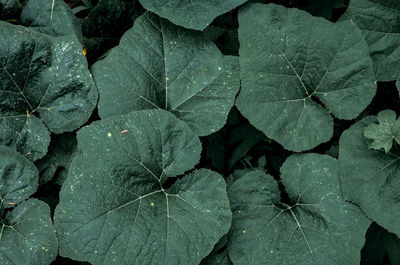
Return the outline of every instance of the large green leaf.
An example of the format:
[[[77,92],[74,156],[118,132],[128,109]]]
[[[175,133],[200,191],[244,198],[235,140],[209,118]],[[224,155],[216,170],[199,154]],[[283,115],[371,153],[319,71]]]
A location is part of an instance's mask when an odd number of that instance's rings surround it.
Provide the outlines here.
[[[367,216],[389,231],[400,236],[400,202],[399,198],[400,194],[400,157],[396,154],[392,152],[387,153],[382,149],[379,150],[369,149],[372,140],[365,138],[363,133],[366,127],[372,123],[377,123],[377,117],[367,117],[353,125],[348,130],[344,131],[340,139],[339,146],[340,180],[341,178],[342,191],[345,199],[359,205]]]
[[[97,90],[87,68],[87,63],[82,53],[82,48],[76,38],[71,36],[52,38],[21,26],[16,26],[0,21],[0,144],[11,146],[32,160],[37,160],[45,155],[50,138],[46,125],[51,132],[60,133],[76,129],[87,121],[97,102]]]
[[[210,134],[218,130],[225,124],[229,111],[233,105],[235,96],[239,88],[239,66],[237,58],[232,56],[223,56],[214,44],[203,37],[201,33],[191,31],[175,26],[166,20],[148,12],[137,19],[134,25],[122,38],[118,47],[114,48],[105,59],[95,64],[91,69],[100,94],[99,107],[99,114],[101,118],[117,114],[125,114],[133,110],[150,109],[164,109],[170,111],[186,122],[196,134],[201,136]]]
[[[396,0],[351,0],[349,5],[346,11],[341,18],[341,20],[353,20],[363,32],[365,38],[369,46],[370,53],[374,63],[374,69],[376,77],[379,81],[387,81],[396,80],[396,78],[400,76],[400,1]]]
[[[38,171],[34,164],[22,155],[14,150],[8,147],[0,145],[0,211],[4,209],[13,207],[25,200],[35,192],[37,188],[39,176]]]
[[[197,264],[212,250],[213,246],[230,228],[231,213],[226,193],[226,184],[221,176],[209,170],[201,169],[188,174],[168,188],[163,185],[167,179],[179,175],[192,168],[199,161],[201,149],[200,141],[186,124],[170,113],[162,110],[144,110],[130,113],[124,116],[116,116],[94,123],[78,131],[78,147],[81,152],[76,156],[71,165],[68,177],[64,183],[60,195],[60,203],[56,208],[55,223],[60,241],[60,255],[78,260],[85,260],[95,264],[118,264],[122,265],[141,264]]]
[[[340,191],[337,160],[329,156],[316,154],[306,154],[304,155],[294,155],[288,158],[281,168],[281,180],[293,204],[289,205],[280,202],[280,194],[277,182],[270,176],[261,171],[253,171],[240,178],[231,187],[228,193],[233,215],[229,246],[229,255],[234,264],[266,264],[270,265],[293,264],[312,264],[325,265],[360,264],[360,252],[365,240],[365,233],[371,222],[364,216],[359,208],[343,200]]]
[[[162,0],[138,0],[146,9],[155,13],[160,16],[169,20],[175,24],[191,29],[202,30],[208,26],[216,17],[225,13],[246,2],[248,0],[226,0],[222,1],[216,0],[199,0],[195,1],[191,0],[176,1]]]
[[[242,114],[257,128],[289,150],[298,151],[308,150],[331,139],[333,131],[333,121],[330,112],[339,119],[354,119],[369,104],[376,92],[376,85],[367,45],[360,31],[353,22],[332,23],[297,9],[289,9],[276,5],[251,4],[242,8],[239,13],[239,21],[240,59],[242,88],[236,103]]]
[[[49,265],[56,257],[58,249],[58,245],[52,222],[50,216],[50,211],[49,206],[45,203],[36,199],[31,199],[22,203],[10,212],[8,212],[5,218],[0,221],[1,226],[0,237],[0,264],[5,265]]]
[[[78,19],[76,18],[71,9],[63,0],[46,1],[40,0],[29,0],[23,9],[20,20],[25,25],[40,32],[54,36],[75,35],[82,42],[82,34],[81,25]]]

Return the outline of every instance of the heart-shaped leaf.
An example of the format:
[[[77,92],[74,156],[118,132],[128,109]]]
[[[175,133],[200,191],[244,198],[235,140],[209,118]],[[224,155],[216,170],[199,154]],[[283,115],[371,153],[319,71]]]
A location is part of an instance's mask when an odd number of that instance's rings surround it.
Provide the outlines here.
[[[100,94],[99,107],[99,114],[102,119],[117,114],[126,114],[133,110],[154,109],[164,109],[173,113],[179,118],[186,122],[195,133],[200,136],[208,135],[222,128],[226,121],[229,112],[233,104],[240,85],[239,78],[239,67],[238,58],[231,56],[223,56],[216,46],[204,37],[201,33],[187,30],[176,26],[166,20],[148,12],[137,19],[132,29],[126,32],[117,47],[113,49],[105,59],[96,63],[91,69]]]
[[[242,88],[237,100],[236,104],[241,113],[258,129],[287,149],[299,152],[313,148],[322,143],[329,141],[333,133],[333,119],[331,114],[340,119],[355,119],[371,101],[376,91],[376,84],[367,45],[360,30],[351,22],[332,23],[324,19],[316,17],[297,9],[290,9],[276,5],[249,4],[242,8],[239,13],[239,29],[241,77]]]
[[[199,140],[186,124],[167,111],[159,110],[145,110],[130,113],[124,116],[116,116],[94,123],[78,131],[78,147],[80,151],[71,164],[69,175],[62,187],[59,204],[55,213],[55,225],[60,241],[60,255],[77,260],[85,260],[95,264],[117,264],[121,265],[146,264],[198,264],[212,249],[214,245],[230,228],[231,213],[226,193],[226,185],[222,177],[216,173],[205,169],[196,170],[184,176],[169,187],[164,187],[167,179],[180,175],[193,168],[200,158],[201,145]]]

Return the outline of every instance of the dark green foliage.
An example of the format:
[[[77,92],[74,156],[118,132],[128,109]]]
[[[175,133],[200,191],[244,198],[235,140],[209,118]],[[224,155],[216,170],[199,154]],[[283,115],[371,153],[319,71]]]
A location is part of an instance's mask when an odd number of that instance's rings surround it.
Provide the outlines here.
[[[400,265],[400,1],[392,0],[0,0],[0,265],[335,265]]]

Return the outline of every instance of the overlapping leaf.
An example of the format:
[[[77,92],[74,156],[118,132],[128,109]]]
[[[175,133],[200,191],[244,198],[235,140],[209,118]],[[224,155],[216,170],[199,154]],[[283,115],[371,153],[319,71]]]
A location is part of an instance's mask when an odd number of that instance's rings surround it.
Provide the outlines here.
[[[377,122],[377,117],[368,117],[355,124],[343,133],[340,139],[339,146],[340,180],[341,178],[342,191],[345,199],[359,205],[367,216],[389,231],[400,236],[400,202],[399,198],[400,190],[400,158],[397,153],[390,152],[386,153],[383,149],[378,150],[368,149],[372,141],[363,136],[365,128],[371,124]]]
[[[133,23],[143,10],[137,0],[126,1],[124,0],[99,0],[95,7],[91,8],[88,15],[82,22],[82,30],[86,40],[84,42],[87,49],[87,57],[89,61],[95,61],[108,50],[113,47],[118,45],[119,40],[124,33],[133,26]]]
[[[0,144],[11,146],[32,160],[37,160],[45,155],[50,140],[48,128],[51,132],[60,133],[74,130],[86,122],[94,108],[97,101],[97,90],[87,68],[87,63],[82,53],[82,48],[76,38],[71,36],[54,38],[43,35],[32,30],[19,26],[15,26],[0,21]]]
[[[82,43],[82,34],[81,25],[78,19],[76,18],[71,9],[63,0],[48,1],[38,0],[29,0],[23,9],[20,20],[25,25],[39,32],[51,35],[52,36],[56,36],[75,35]]]
[[[350,22],[331,23],[321,18],[314,17],[305,12],[276,5],[251,4],[242,8],[239,13],[239,21],[240,59],[242,88],[236,103],[242,114],[257,128],[289,150],[298,151],[308,150],[330,139],[334,130],[331,113],[339,119],[354,119],[369,104],[376,92],[376,86],[368,47],[360,31],[354,23]]]
[[[232,56],[223,56],[214,44],[203,37],[200,33],[177,27],[166,20],[148,12],[137,19],[133,27],[122,38],[119,46],[113,49],[105,59],[95,64],[91,69],[100,94],[99,107],[99,115],[103,118],[118,114],[125,114],[133,110],[152,109],[164,109],[173,113],[179,118],[186,122],[197,135],[202,136],[210,134],[218,130],[225,124],[228,113],[234,103],[235,96],[239,88],[238,59]]]
[[[198,264],[212,249],[214,244],[229,230],[231,217],[225,183],[221,176],[209,170],[201,169],[188,174],[176,182],[170,188],[163,187],[167,179],[179,175],[193,168],[200,158],[201,145],[199,140],[186,124],[167,111],[159,110],[145,110],[130,113],[124,116],[116,116],[94,123],[78,131],[78,146],[81,151],[72,162],[68,177],[63,185],[60,196],[60,204],[56,207],[55,222],[60,241],[60,255],[78,260],[85,260],[95,264],[117,264],[121,265],[144,264]]]
[[[146,9],[155,13],[164,18],[169,20],[175,24],[191,29],[202,30],[208,26],[216,17],[225,13],[246,2],[248,0],[229,0],[219,1],[199,0],[195,1],[191,0],[174,1],[162,0],[138,0]]]
[[[35,199],[25,200],[36,191],[38,184],[38,172],[35,166],[26,158],[17,152],[8,147],[0,146],[0,214],[6,216],[0,216],[0,264],[5,265],[46,265],[51,263],[55,259],[58,250],[56,237],[50,216],[50,209],[45,203]],[[4,209],[14,207],[12,211],[5,213]]]
[[[38,185],[38,170],[31,161],[12,149],[8,147],[0,145],[0,199],[1,197],[0,206],[0,210],[13,207],[30,197],[36,190]]]
[[[40,185],[44,184],[52,180],[55,183],[61,185],[67,177],[68,171],[73,158],[77,151],[77,142],[76,137],[74,133],[64,133],[66,134],[58,135],[54,136],[50,144],[48,152],[45,157],[35,162],[39,171],[40,175]]]
[[[370,222],[362,213],[358,207],[344,201],[340,193],[340,187],[337,160],[325,155],[308,154],[304,155],[294,155],[288,158],[281,168],[281,179],[293,205],[288,205],[281,202],[278,186],[273,177],[258,170],[249,173],[237,180],[228,191],[233,217],[228,249],[230,258],[235,265],[246,264],[266,264],[270,265],[291,264],[302,264],[306,265],[315,264],[360,264],[360,252],[365,240],[364,236]]]
[[[396,78],[400,76],[400,1],[396,0],[351,0],[348,7],[340,20],[346,20],[350,19],[355,22],[360,29],[362,29],[364,36],[369,46],[370,53],[374,63],[374,69],[376,77],[378,81],[387,81],[396,80]]]

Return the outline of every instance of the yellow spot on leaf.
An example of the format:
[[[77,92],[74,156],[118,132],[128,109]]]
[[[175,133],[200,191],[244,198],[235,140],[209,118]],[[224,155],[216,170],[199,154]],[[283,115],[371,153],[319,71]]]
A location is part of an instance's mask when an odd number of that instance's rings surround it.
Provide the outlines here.
[[[248,231],[245,230],[243,230],[242,233],[244,234]]]
[[[152,201],[150,205],[153,206],[156,204],[153,202]]]
[[[275,252],[272,250],[270,250],[270,253],[273,254]]]
[[[111,137],[112,135],[109,131],[107,134],[108,137]]]
[[[87,54],[87,51],[84,47],[83,51],[82,51],[84,56],[88,55]]]
[[[29,119],[30,115],[29,110],[26,110],[26,114]]]

